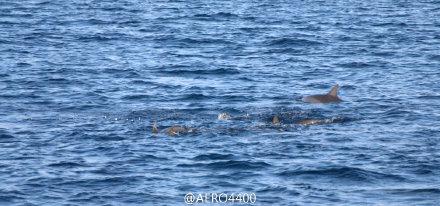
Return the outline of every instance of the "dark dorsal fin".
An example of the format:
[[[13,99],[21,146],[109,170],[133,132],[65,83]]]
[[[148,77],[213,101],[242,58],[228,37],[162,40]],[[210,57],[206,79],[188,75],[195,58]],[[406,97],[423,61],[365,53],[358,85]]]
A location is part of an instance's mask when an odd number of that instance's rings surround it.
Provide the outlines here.
[[[335,85],[334,85],[330,91],[329,91],[327,95],[328,95],[332,96],[337,97],[339,89],[339,85],[337,84]]]

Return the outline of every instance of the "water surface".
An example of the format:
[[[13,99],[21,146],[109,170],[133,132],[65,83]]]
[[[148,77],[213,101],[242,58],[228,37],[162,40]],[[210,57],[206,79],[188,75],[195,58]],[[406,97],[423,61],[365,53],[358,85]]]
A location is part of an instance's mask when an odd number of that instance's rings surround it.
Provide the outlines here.
[[[0,205],[184,205],[183,196],[189,192],[254,192],[257,197],[256,205],[439,205],[440,187],[440,111],[440,5],[438,1],[302,1],[154,1],[27,0],[0,2],[0,176]],[[302,95],[324,93],[335,83],[340,83],[342,104],[311,105],[301,102]],[[151,134],[151,123],[156,120],[161,129],[174,125],[198,128],[196,133],[175,137]],[[331,124],[303,126],[294,123],[305,118],[338,120]],[[228,112],[234,118],[228,121],[217,120],[217,114]],[[279,126],[269,124],[272,115],[279,115],[283,122]]]

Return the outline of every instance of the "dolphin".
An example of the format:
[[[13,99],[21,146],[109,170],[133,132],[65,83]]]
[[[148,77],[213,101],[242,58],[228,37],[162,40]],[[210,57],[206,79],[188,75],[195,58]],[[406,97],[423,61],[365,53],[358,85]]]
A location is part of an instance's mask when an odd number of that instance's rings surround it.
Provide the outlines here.
[[[328,123],[331,123],[325,120],[317,119],[302,119],[304,120],[297,121],[296,124],[303,125],[303,126],[316,125]]]
[[[186,134],[194,132],[195,130],[194,128],[190,128],[181,126],[174,126],[167,128],[166,131],[169,136],[178,136],[182,134]]]
[[[276,116],[273,116],[272,120],[272,124],[276,125],[280,125],[281,122],[278,116],[274,115]]]
[[[316,125],[328,124],[337,123],[342,123],[348,120],[346,119],[348,118],[338,117],[334,117],[330,118],[325,118],[321,119],[309,118],[304,119],[294,122],[297,124],[305,126]]]
[[[221,120],[230,120],[231,119],[231,115],[229,115],[229,114],[225,112],[226,113],[222,113],[218,114],[218,118],[216,119]]]
[[[186,134],[195,132],[196,130],[193,128],[176,125],[174,126],[172,126],[165,129],[166,134],[167,134],[170,136],[178,136],[182,134]],[[159,130],[156,122],[154,122],[152,126],[152,132],[153,134],[157,134],[160,132]]]
[[[327,94],[317,95],[312,95],[303,97],[303,101],[305,102],[312,103],[336,103],[342,101],[338,96],[339,85],[337,84],[335,84]]]

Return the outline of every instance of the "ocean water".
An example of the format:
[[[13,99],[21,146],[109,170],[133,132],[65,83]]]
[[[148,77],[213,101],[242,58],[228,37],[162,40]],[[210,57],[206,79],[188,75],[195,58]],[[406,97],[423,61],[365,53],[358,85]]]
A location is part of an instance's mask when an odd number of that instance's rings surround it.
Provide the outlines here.
[[[131,0],[119,1],[99,0],[34,0],[10,1],[2,0],[0,7],[0,205],[185,205],[184,196],[188,193],[253,193],[257,196],[254,205],[440,205],[440,2],[435,0],[415,1],[392,0],[365,1],[262,1],[240,0],[235,1]],[[337,82],[341,87],[339,104],[312,105],[300,101],[303,95],[326,93]],[[171,137],[165,133],[172,124],[195,128],[195,132]],[[309,118],[325,120],[330,124],[303,126],[295,122]],[[217,115],[226,111],[232,118],[226,121],[218,120]],[[281,125],[270,124],[274,114],[281,117]],[[150,127],[156,121],[161,133],[153,134]],[[229,203],[212,205],[234,205]]]

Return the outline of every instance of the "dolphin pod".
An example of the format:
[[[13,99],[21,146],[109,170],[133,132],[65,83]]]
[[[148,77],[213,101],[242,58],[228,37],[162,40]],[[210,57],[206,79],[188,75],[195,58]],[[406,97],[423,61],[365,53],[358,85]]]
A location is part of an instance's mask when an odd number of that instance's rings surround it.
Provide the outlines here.
[[[339,84],[335,84],[327,94],[323,94],[313,95],[303,97],[302,101],[309,103],[337,103],[342,101],[338,96],[339,88]],[[195,128],[186,127],[177,125],[169,127],[161,131],[158,128],[156,122],[153,122],[152,127],[152,133],[157,134],[163,132],[170,136],[177,136],[190,133],[197,132]],[[296,121],[295,124],[306,126],[324,124],[332,123],[336,121],[325,119],[301,119],[303,120]],[[231,115],[227,113],[220,113],[217,118],[219,120],[231,120]],[[274,125],[280,125],[282,120],[276,115],[272,117],[271,122]]]
[[[338,97],[339,85],[337,84],[335,84],[327,94],[323,94],[306,96],[303,99],[304,102],[313,103],[337,103],[341,101],[343,101]]]

